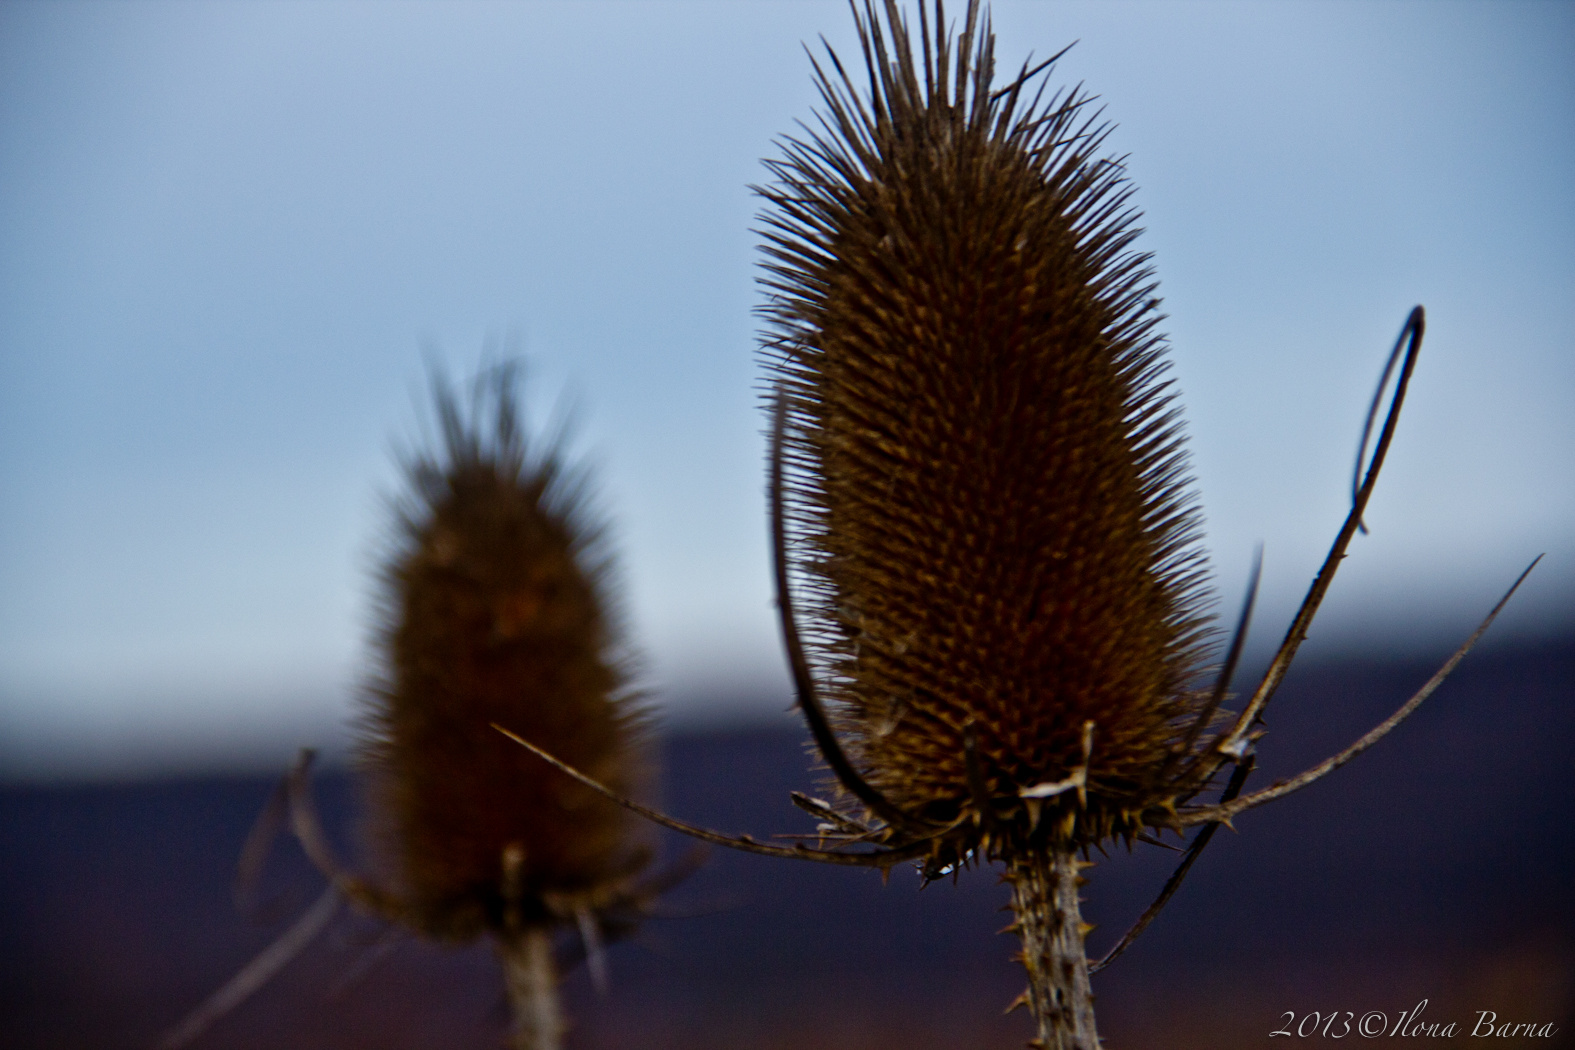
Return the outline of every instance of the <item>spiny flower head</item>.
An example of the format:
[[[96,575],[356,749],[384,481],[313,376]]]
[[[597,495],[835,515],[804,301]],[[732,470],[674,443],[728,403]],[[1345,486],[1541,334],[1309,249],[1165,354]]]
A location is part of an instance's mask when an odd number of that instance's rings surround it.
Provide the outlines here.
[[[441,381],[434,383],[443,447],[407,463],[409,490],[397,509],[397,537],[384,566],[383,672],[369,696],[371,736],[365,752],[373,776],[378,840],[393,861],[400,909],[411,924],[433,937],[463,938],[522,925],[550,925],[608,904],[650,858],[620,807],[546,766],[492,728],[494,722],[531,737],[626,793],[637,787],[639,714],[629,697],[605,594],[607,567],[599,529],[589,523],[583,482],[563,469],[557,445],[531,449],[519,418],[513,369],[504,366],[478,380],[467,415]]]
[[[918,54],[897,5],[887,0],[884,27],[868,2],[858,20],[869,84],[862,93],[841,65],[816,69],[825,109],[818,131],[785,143],[765,196],[767,363],[783,410],[789,557],[809,614],[805,641],[837,730],[868,784],[919,827],[952,826],[952,856],[1038,836],[1083,846],[1113,834],[1130,836],[1194,787],[1171,772],[1187,769],[1188,723],[1203,701],[1192,689],[1208,633],[1208,594],[1177,409],[1169,386],[1149,257],[1133,249],[1136,215],[1121,165],[1099,153],[1107,130],[1079,91],[1029,95],[1030,71],[1000,89],[993,84],[993,35],[974,4],[955,43],[937,3],[933,36],[921,7]]]

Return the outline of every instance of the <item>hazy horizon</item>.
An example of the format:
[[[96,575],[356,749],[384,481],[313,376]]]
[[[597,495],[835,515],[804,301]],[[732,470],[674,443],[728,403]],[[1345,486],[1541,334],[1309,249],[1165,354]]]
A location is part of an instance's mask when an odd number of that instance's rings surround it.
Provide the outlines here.
[[[629,631],[662,717],[674,726],[781,720],[788,695],[770,602],[755,342],[755,218],[761,162],[818,109],[803,45],[857,55],[843,2],[131,5],[69,1],[0,6],[0,587],[0,778],[37,773],[234,762],[342,727],[367,664],[372,572],[399,450],[421,435],[428,359],[461,379],[486,360],[522,355],[537,419],[570,405],[622,566]],[[1267,549],[1256,645],[1277,639],[1345,513],[1357,436],[1384,355],[1413,304],[1429,309],[1427,344],[1384,478],[1307,651],[1309,660],[1359,653],[1443,658],[1536,554],[1548,555],[1488,640],[1497,646],[1575,631],[1575,256],[1575,6],[1397,1],[1393,3],[995,3],[994,24],[1003,69],[1077,41],[1050,79],[1097,93],[1131,175],[1158,277],[1223,617],[1232,617],[1257,542]]]

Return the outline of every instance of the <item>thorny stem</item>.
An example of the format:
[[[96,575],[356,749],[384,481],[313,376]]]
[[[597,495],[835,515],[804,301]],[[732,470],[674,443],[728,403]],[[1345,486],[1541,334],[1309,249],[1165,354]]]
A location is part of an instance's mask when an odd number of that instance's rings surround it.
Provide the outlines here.
[[[1012,886],[1012,906],[1016,916],[1015,927],[1022,945],[1021,959],[1028,974],[1027,1002],[1037,1030],[1035,1045],[1043,1050],[1099,1050],[1084,939],[1087,931],[1080,914],[1078,890],[1083,881],[1078,871],[1085,866],[1068,847],[1041,847],[1026,850],[1010,863],[1006,877]]]
[[[498,950],[513,1016],[513,1024],[509,1045],[512,1050],[559,1050],[564,1027],[557,996],[557,977],[554,964],[552,931],[547,926],[526,926],[513,936],[498,938]]]

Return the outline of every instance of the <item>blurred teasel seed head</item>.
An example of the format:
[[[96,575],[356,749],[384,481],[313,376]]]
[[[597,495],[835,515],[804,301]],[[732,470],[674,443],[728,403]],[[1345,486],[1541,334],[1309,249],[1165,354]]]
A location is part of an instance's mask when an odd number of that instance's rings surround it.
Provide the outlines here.
[[[786,557],[807,614],[803,640],[837,734],[869,786],[917,827],[949,829],[933,838],[932,873],[980,851],[1007,860],[1034,848],[1079,849],[1116,835],[1129,839],[1191,788],[1183,779],[1162,777],[1203,697],[1193,688],[1211,631],[1198,514],[1190,485],[1149,257],[1134,248],[1138,217],[1121,163],[1102,154],[1107,128],[1080,89],[1045,95],[1031,69],[1004,86],[995,85],[990,20],[971,4],[955,39],[940,5],[919,11],[918,41],[893,2],[883,23],[869,3],[856,15],[869,78],[864,92],[839,62],[816,70],[825,108],[817,132],[784,142],[765,212],[766,359],[778,413]]]
[[[609,598],[609,563],[601,530],[588,508],[584,477],[563,465],[560,442],[534,443],[521,419],[516,368],[503,366],[482,375],[463,407],[440,377],[433,382],[441,446],[406,461],[407,491],[396,507],[396,534],[383,568],[382,672],[369,694],[365,760],[372,778],[373,841],[390,861],[399,918],[427,936],[461,941],[487,932],[497,936],[516,1009],[556,1010],[554,1003],[528,1003],[552,992],[552,933],[561,926],[577,926],[594,941],[598,927],[629,920],[650,850],[621,807],[550,768],[492,728],[496,723],[540,742],[624,792],[635,793],[641,780],[641,711],[629,691],[627,663]],[[516,1033],[516,1047],[555,1046],[559,1020],[540,1017],[536,1035]]]

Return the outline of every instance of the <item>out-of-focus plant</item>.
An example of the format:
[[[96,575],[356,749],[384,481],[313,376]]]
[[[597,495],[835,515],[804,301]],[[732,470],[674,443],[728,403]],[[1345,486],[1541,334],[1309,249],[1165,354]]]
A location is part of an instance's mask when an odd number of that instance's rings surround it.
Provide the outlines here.
[[[1036,82],[1054,58],[997,85],[989,18],[971,2],[955,37],[940,3],[919,9],[916,37],[893,0],[879,18],[872,3],[855,10],[868,84],[863,90],[833,52],[816,70],[825,113],[804,138],[786,140],[765,196],[767,366],[773,380],[771,488],[779,612],[801,709],[841,792],[833,801],[794,797],[822,821],[816,846],[776,847],[720,835],[633,807],[699,837],[763,854],[883,868],[912,858],[929,880],[984,860],[1005,865],[1038,1047],[1096,1050],[1091,973],[1122,951],[1168,899],[1219,823],[1316,780],[1375,743],[1429,695],[1499,611],[1393,716],[1344,751],[1293,779],[1244,796],[1261,714],[1281,681],[1361,521],[1392,437],[1423,338],[1423,310],[1413,310],[1388,361],[1359,451],[1351,510],[1264,678],[1239,711],[1225,710],[1258,576],[1211,687],[1202,683],[1212,638],[1209,588],[1149,257],[1134,249],[1138,218],[1120,160],[1101,154],[1108,128],[1080,89],[1047,94]],[[1103,961],[1088,962],[1079,895],[1090,849],[1201,827],[1154,905]],[[1372,440],[1390,378],[1395,392]]]
[[[382,569],[383,609],[378,644],[380,670],[368,689],[361,766],[369,784],[366,837],[382,870],[375,879],[350,874],[340,866],[314,815],[306,780],[308,755],[287,783],[292,825],[308,854],[332,882],[327,896],[291,932],[165,1041],[180,1046],[270,975],[327,921],[339,899],[423,936],[453,943],[491,936],[504,972],[514,1020],[512,1044],[517,1050],[554,1050],[565,1027],[558,999],[557,935],[573,930],[601,985],[601,943],[632,932],[647,904],[685,871],[650,874],[651,849],[626,812],[591,788],[561,776],[493,731],[494,722],[528,734],[622,793],[636,793],[644,776],[641,709],[629,688],[628,660],[609,595],[609,562],[602,531],[588,508],[584,474],[565,468],[558,439],[535,445],[521,420],[515,368],[504,365],[478,378],[464,407],[440,378],[433,381],[441,446],[406,462],[408,490],[395,506],[395,529]]]
[[[629,816],[604,798],[545,769],[489,729],[494,721],[555,742],[629,793],[639,781],[639,713],[630,696],[607,590],[607,563],[600,527],[589,522],[583,477],[564,469],[557,443],[531,449],[519,415],[512,369],[502,367],[477,382],[468,418],[439,382],[436,399],[444,449],[408,464],[410,492],[398,512],[400,538],[386,561],[382,677],[370,693],[366,766],[372,779],[373,832],[394,862],[395,888],[375,895],[380,910],[432,938],[463,940],[490,933],[497,943],[515,1012],[517,1048],[555,1047],[561,1025],[556,1005],[553,939],[558,928],[578,928],[594,960],[604,923],[627,924],[650,889],[639,881],[652,852],[629,825]]]

